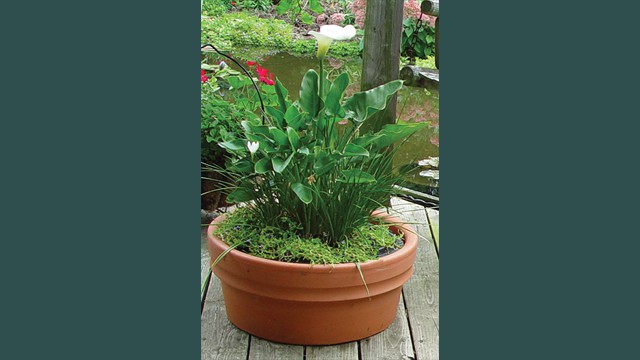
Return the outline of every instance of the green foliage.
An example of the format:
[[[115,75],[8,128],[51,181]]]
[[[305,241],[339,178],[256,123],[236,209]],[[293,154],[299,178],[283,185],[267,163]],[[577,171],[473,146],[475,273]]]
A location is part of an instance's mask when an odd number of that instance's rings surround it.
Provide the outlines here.
[[[359,56],[360,50],[358,41],[341,41],[339,42],[335,42],[330,46],[329,54],[334,57],[355,57]],[[304,40],[297,40],[292,43],[290,48],[291,52],[301,54],[315,54],[316,48],[316,41],[312,39],[308,39]]]
[[[292,41],[292,27],[283,21],[275,19],[262,19],[245,12],[235,12],[229,13],[219,14],[211,18],[203,18],[201,21],[201,43],[214,43],[219,48],[226,48],[245,45],[261,47],[280,48],[286,48],[290,46]]]
[[[211,161],[224,155],[224,150],[217,144],[225,139],[228,133],[236,133],[242,131],[242,120],[257,125],[261,120],[259,109],[259,100],[251,82],[246,76],[226,66],[201,64],[202,68],[206,70],[209,80],[201,83],[201,158],[205,161]],[[273,87],[258,83],[265,104],[274,104],[278,100]]]
[[[278,80],[273,90],[276,98],[266,107],[270,122],[265,125],[242,121],[242,131],[225,133],[219,145],[228,151],[229,159],[224,174],[234,182],[227,199],[230,203],[252,201],[253,225],[262,228],[276,224],[284,217],[295,223],[300,237],[307,239],[316,238],[333,247],[352,238],[357,230],[370,222],[370,214],[385,203],[404,176],[391,170],[394,151],[387,146],[409,136],[426,124],[404,124],[386,125],[376,133],[360,133],[361,126],[375,114],[386,109],[389,99],[401,88],[401,80],[396,80],[367,91],[358,93],[343,101],[344,92],[348,85],[348,74],[340,75],[331,81],[320,65],[321,71],[309,70],[303,77],[299,101],[293,102],[287,97],[288,92]],[[348,123],[342,126],[337,123],[344,121]]]
[[[226,220],[221,223],[215,233],[231,247],[254,255],[262,258],[280,261],[317,264],[360,263],[378,258],[379,252],[398,249],[401,236],[391,233],[386,226],[381,226],[377,224],[365,224],[354,231],[354,235],[347,241],[340,242],[334,247],[330,246],[319,238],[305,238],[300,235],[301,227],[287,217],[280,217],[277,222],[263,227],[255,224],[260,224],[260,219],[256,217],[256,213],[245,207],[228,214]]]
[[[201,14],[204,16],[216,16],[223,13],[227,11],[231,8],[231,0],[202,0]]]
[[[272,0],[236,0],[236,8],[240,9],[249,10],[254,10],[266,12],[271,10],[272,4]]]
[[[418,27],[418,21],[413,18],[408,18],[403,21],[403,28],[401,44],[401,55],[412,60],[416,58],[425,59],[430,56],[435,54],[435,28],[428,25],[427,23],[423,22]]]
[[[306,1],[298,0],[280,0],[276,8],[279,15],[288,14],[292,22],[296,23],[299,19],[303,23],[309,25],[314,22],[314,17],[310,13],[320,14],[324,11],[320,3],[320,0],[310,0]]]

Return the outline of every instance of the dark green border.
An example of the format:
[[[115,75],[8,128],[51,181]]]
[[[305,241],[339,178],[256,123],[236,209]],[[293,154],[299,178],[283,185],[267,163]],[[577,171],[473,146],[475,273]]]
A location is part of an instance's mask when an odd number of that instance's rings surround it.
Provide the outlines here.
[[[3,290],[2,320],[5,337],[0,358],[129,359],[200,359],[199,211],[199,3],[191,2],[128,1],[55,3],[35,1],[2,12],[15,23],[3,23],[3,46],[2,157],[2,264]]]
[[[589,1],[555,2],[546,10],[511,1],[484,2],[461,0],[443,2],[441,29],[441,225],[440,350],[443,359],[618,359],[636,352],[637,284],[637,135],[637,101],[636,6]],[[7,338],[1,350],[5,358],[61,357],[68,359],[191,359],[199,357],[198,205],[199,201],[198,124],[199,11],[197,3],[164,4],[159,2],[59,3],[33,2],[14,4],[4,24],[0,155],[2,159],[2,257],[3,291],[2,322]]]
[[[634,341],[639,299],[635,289],[639,248],[637,238],[638,164],[637,53],[637,31],[632,31],[638,12],[627,5],[587,1],[531,3],[498,0],[491,2],[442,0],[440,38],[441,87],[440,92],[441,196],[440,351],[444,359],[621,359],[638,352]]]

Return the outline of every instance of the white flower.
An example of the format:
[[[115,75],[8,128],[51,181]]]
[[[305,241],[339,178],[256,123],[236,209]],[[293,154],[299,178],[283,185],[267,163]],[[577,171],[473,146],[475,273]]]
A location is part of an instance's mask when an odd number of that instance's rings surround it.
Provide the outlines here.
[[[259,142],[248,142],[247,145],[247,147],[250,153],[252,154],[256,152],[258,150],[259,146]]]
[[[324,25],[320,27],[320,32],[312,31],[308,33],[312,35],[317,38],[318,44],[318,48],[317,57],[320,59],[324,58],[327,52],[329,47],[334,40],[346,40],[350,39],[354,37],[356,33],[356,29],[351,25],[347,25],[343,27],[336,25]]]

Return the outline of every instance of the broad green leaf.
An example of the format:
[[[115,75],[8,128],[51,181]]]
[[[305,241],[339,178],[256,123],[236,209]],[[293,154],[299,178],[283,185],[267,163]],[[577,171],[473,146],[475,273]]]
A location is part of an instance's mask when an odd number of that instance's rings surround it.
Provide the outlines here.
[[[384,125],[382,129],[378,132],[372,135],[380,138],[373,143],[375,147],[382,148],[391,145],[399,140],[404,139],[408,137],[428,124],[429,123],[412,123],[408,124],[390,124]]]
[[[317,14],[321,14],[323,11],[323,9],[321,5],[320,4],[319,0],[309,0],[309,9],[313,12]]]
[[[244,128],[247,133],[254,134],[260,134],[264,135],[269,136],[269,130],[267,126],[261,125],[252,124],[252,123],[246,120],[245,120],[241,122],[242,127]]]
[[[252,200],[256,198],[256,194],[255,192],[251,192],[245,189],[241,188],[229,193],[226,200],[230,202],[231,203],[235,203],[244,202]]]
[[[283,160],[283,159],[279,157],[275,157],[271,159],[272,165],[274,170],[278,173],[282,173],[283,170],[287,167],[291,160],[294,154],[292,153],[288,158]]]
[[[358,145],[364,147],[368,146],[373,143],[374,143],[379,139],[385,135],[375,134],[368,134],[370,133],[354,138],[352,141],[353,144]]]
[[[278,102],[280,107],[280,111],[283,113],[286,113],[288,109],[287,108],[287,103],[286,99],[288,94],[287,90],[278,79],[276,79],[275,88],[276,93],[278,98]]]
[[[341,182],[352,183],[366,183],[375,182],[376,180],[372,175],[368,173],[358,169],[354,169],[352,170],[342,170],[342,174],[344,175],[344,179],[337,179]]]
[[[275,120],[277,125],[280,127],[284,127],[284,114],[280,111],[277,109],[270,106],[265,107],[267,114],[271,115],[271,118]]]
[[[325,99],[325,108],[330,115],[344,116],[344,110],[343,110],[340,102],[342,98],[343,94],[345,90],[349,84],[349,77],[347,73],[342,73],[336,78],[331,86],[329,91]]]
[[[316,117],[320,108],[320,99],[318,95],[318,75],[316,71],[310,68],[304,76],[302,81],[301,88],[299,93],[300,97],[299,103],[303,110],[309,113],[312,117]]]
[[[346,145],[344,153],[344,156],[369,156],[369,152],[364,148],[360,146],[356,145],[352,143],[350,143]]]
[[[301,114],[295,106],[290,106],[285,113],[284,117],[287,123],[288,123],[293,120],[298,116]]]
[[[246,160],[243,159],[236,162],[232,165],[232,169],[233,169],[242,173],[248,174],[252,172],[254,170],[254,166],[252,165],[250,161]]]
[[[396,93],[402,86],[403,82],[402,80],[395,80],[364,92],[359,92],[355,94],[345,102],[344,106],[345,110],[352,112],[355,122],[363,122],[379,111],[385,108],[392,95]]]
[[[309,155],[310,153],[309,149],[307,147],[303,147],[299,149],[298,148],[297,152],[305,155]]]
[[[287,134],[289,141],[291,145],[294,150],[298,148],[300,144],[300,138],[297,131],[290,127],[287,127]]]
[[[277,144],[281,145],[282,146],[287,146],[289,143],[289,139],[287,135],[281,130],[277,128],[273,127],[272,126],[269,130]]]
[[[270,159],[265,157],[265,158],[260,159],[255,165],[255,172],[259,174],[263,174],[271,170],[271,163]]]
[[[291,189],[295,192],[298,197],[303,203],[307,204],[311,203],[311,202],[313,198],[312,194],[312,190],[311,188],[300,183],[294,183],[291,185]]]
[[[306,125],[306,119],[310,116],[306,113],[301,113],[303,114],[299,114],[294,118],[292,119],[287,121],[288,126],[298,131],[305,129]],[[292,108],[294,107],[289,107]]]
[[[239,140],[227,141],[218,143],[219,146],[226,149],[233,151],[236,151],[247,150],[246,145],[246,143],[242,140],[237,139]]]
[[[316,158],[314,164],[314,170],[318,176],[322,175],[328,172],[332,169],[336,162],[324,151],[316,152]]]

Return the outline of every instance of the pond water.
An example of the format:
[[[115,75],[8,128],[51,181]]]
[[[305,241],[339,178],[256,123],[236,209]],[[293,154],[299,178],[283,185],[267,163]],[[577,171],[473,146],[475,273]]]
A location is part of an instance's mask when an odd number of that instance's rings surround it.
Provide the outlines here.
[[[427,89],[404,86],[398,93],[397,116],[401,121],[412,122],[429,122],[430,125],[415,134],[400,146],[394,160],[396,166],[411,164],[417,164],[421,160],[439,156],[439,91],[438,87]],[[250,49],[237,49],[227,54],[244,64],[247,60],[255,61],[275,75],[288,90],[293,101],[297,100],[301,81],[308,69],[318,67],[316,58],[312,56],[298,56],[283,52],[278,52]],[[352,85],[346,90],[346,96],[359,91],[362,63],[360,58],[344,60],[325,58],[325,69],[332,78],[343,72],[347,72],[350,76]],[[420,172],[426,170],[420,167],[408,174],[407,179],[411,188],[433,195],[438,196],[438,182],[430,178],[420,176]],[[212,64],[216,64],[223,60],[229,65],[237,69],[236,65],[216,53],[208,52],[203,55],[203,61]]]

